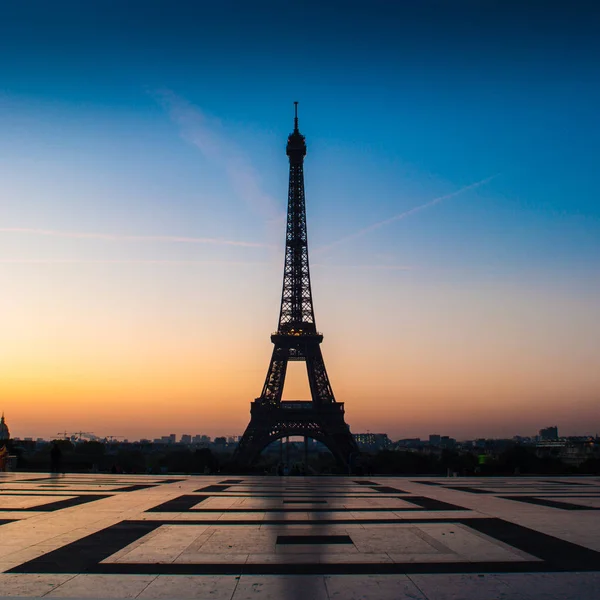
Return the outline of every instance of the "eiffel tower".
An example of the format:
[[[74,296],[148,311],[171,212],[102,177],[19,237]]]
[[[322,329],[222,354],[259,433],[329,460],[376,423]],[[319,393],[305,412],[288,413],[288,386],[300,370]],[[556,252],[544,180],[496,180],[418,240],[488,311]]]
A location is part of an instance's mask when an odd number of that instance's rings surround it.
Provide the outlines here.
[[[300,436],[305,438],[305,453],[307,440],[311,438],[323,443],[331,452],[342,469],[347,471],[358,452],[358,447],[344,419],[344,404],[336,402],[326,370],[320,346],[324,336],[316,330],[309,267],[303,165],[306,148],[305,137],[299,132],[298,123],[297,102],[295,102],[294,131],[289,135],[286,152],[290,162],[284,274],[278,330],[270,336],[274,349],[261,395],[251,405],[251,419],[236,451],[234,462],[239,465],[248,466],[255,462],[263,449],[277,439],[290,436]],[[288,361],[305,361],[312,400],[300,401],[283,401],[282,397]]]

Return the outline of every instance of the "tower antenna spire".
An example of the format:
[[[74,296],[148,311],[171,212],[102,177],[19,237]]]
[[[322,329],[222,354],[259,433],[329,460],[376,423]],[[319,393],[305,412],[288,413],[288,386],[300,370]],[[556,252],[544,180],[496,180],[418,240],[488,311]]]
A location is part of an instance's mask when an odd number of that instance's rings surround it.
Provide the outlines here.
[[[297,131],[298,131],[298,101],[295,101],[294,104],[295,117],[294,120],[294,130]]]

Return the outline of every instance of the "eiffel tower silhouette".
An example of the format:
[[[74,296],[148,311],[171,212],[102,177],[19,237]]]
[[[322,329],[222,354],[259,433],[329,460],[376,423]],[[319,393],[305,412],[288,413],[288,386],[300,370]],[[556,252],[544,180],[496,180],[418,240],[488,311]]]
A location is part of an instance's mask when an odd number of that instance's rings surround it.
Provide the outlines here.
[[[306,443],[309,437],[323,443],[331,452],[342,469],[347,471],[358,452],[358,447],[344,419],[344,404],[336,401],[327,373],[320,346],[324,336],[316,329],[311,287],[308,252],[303,163],[306,152],[305,137],[299,132],[298,123],[297,102],[295,102],[294,130],[288,137],[286,153],[289,158],[289,183],[283,287],[278,327],[271,337],[274,348],[261,396],[251,403],[251,419],[234,455],[235,464],[248,466],[255,462],[263,449],[277,439],[290,436],[303,436]],[[281,401],[289,361],[305,361],[312,400],[300,401]]]

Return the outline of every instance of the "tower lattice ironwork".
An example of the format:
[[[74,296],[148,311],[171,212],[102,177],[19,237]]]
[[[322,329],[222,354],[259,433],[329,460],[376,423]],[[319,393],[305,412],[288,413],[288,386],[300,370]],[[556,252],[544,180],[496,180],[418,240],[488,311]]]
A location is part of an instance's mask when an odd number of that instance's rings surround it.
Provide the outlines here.
[[[298,130],[297,101],[295,107],[294,129],[288,138],[286,154],[289,158],[289,184],[284,271],[280,313],[277,331],[270,336],[274,346],[272,356],[261,395],[251,405],[251,420],[237,448],[235,459],[238,464],[252,464],[267,445],[282,437],[299,436],[316,439],[326,445],[341,466],[347,468],[358,451],[358,447],[344,419],[344,404],[336,402],[327,373],[320,346],[324,336],[316,328],[313,305],[309,265],[303,166],[306,149],[305,137]],[[312,400],[300,401],[283,401],[282,397],[288,361],[305,361]]]

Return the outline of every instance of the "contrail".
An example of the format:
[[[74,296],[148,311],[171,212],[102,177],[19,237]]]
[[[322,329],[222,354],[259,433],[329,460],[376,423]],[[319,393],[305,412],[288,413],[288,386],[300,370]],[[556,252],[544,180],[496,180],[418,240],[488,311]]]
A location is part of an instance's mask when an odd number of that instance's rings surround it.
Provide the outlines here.
[[[0,228],[0,233],[21,233],[46,236],[52,236],[68,238],[87,239],[94,239],[114,241],[157,242],[224,245],[244,247],[267,248],[272,246],[262,243],[220,239],[220,238],[187,237],[183,236],[166,236],[162,235],[154,236],[123,235],[115,234],[82,232],[64,231],[34,228],[14,228]]]
[[[358,264],[346,265],[341,265],[321,263],[313,263],[311,267],[322,268],[354,269],[373,270],[379,270],[402,271],[409,271],[414,269],[414,267],[409,265],[381,264],[380,265],[374,264],[366,264],[362,265]]]
[[[500,175],[500,173],[498,173],[479,181],[468,185],[454,192],[436,198],[428,202],[379,222],[373,224],[356,232],[324,246],[317,248],[314,252],[316,253],[325,251],[340,244],[357,238],[393,222],[398,221],[439,203],[450,198],[454,197],[467,191],[478,187],[487,183]]]

